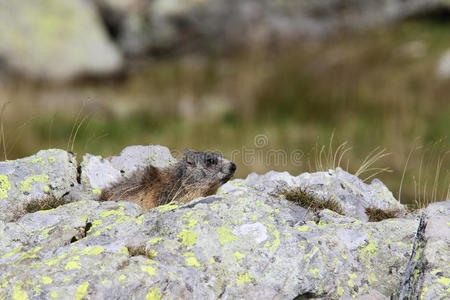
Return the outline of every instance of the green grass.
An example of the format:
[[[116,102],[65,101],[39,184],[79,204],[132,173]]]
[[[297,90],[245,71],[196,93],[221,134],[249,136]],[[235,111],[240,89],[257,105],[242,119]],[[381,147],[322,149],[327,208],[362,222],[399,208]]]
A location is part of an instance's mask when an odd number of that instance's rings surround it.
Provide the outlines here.
[[[448,199],[450,176],[450,157],[444,155],[450,148],[450,79],[439,79],[435,74],[436,65],[440,56],[450,47],[447,24],[429,19],[407,20],[397,25],[359,34],[352,34],[319,43],[306,43],[275,53],[258,52],[242,53],[227,57],[186,57],[152,61],[133,70],[128,78],[120,82],[80,83],[75,86],[45,87],[24,83],[5,83],[0,91],[0,101],[12,100],[2,117],[6,136],[1,142],[0,157],[12,159],[32,154],[41,149],[56,147],[71,150],[75,151],[80,159],[85,151],[105,156],[117,154],[126,146],[136,144],[160,144],[179,151],[188,148],[199,150],[218,150],[228,157],[237,152],[252,151],[263,156],[274,150],[282,150],[289,154],[296,150],[303,150],[303,155],[300,164],[280,163],[259,158],[247,164],[241,154],[234,157],[238,166],[236,177],[244,177],[252,171],[261,173],[271,170],[288,171],[294,174],[326,168],[331,164],[316,165],[317,146],[328,145],[334,131],[334,148],[347,141],[346,147],[352,147],[342,158],[340,166],[354,173],[360,168],[368,154],[378,146],[390,153],[369,168],[389,168],[393,172],[376,175],[398,196],[401,184],[401,202],[420,206],[427,202]],[[260,149],[254,145],[254,137],[261,134],[267,136],[269,143]],[[419,146],[423,147],[413,152],[406,167],[409,152]],[[375,173],[360,174],[363,179]],[[438,169],[438,157],[443,159]]]

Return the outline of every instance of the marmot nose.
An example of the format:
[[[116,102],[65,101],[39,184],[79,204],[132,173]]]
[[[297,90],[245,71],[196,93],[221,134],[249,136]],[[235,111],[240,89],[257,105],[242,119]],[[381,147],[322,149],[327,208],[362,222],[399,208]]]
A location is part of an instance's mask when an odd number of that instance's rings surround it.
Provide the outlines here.
[[[230,172],[234,173],[236,169],[236,164],[232,162],[231,163],[230,168]]]

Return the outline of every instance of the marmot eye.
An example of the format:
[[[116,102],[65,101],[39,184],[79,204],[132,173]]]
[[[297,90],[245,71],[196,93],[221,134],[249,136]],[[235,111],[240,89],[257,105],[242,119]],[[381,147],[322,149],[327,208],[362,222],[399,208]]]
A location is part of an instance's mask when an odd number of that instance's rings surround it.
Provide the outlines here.
[[[213,165],[217,164],[217,160],[212,158],[210,158],[206,160],[206,163],[209,165]]]

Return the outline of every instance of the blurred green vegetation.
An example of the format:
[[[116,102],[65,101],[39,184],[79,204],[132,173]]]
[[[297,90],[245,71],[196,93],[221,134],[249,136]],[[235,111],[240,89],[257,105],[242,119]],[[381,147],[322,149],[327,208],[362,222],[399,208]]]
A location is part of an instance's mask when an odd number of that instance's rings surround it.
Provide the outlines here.
[[[422,18],[403,22],[397,25],[357,34],[349,34],[321,42],[311,42],[269,52],[255,50],[226,57],[205,57],[195,56],[138,62],[124,80],[109,82],[82,82],[70,87],[52,87],[23,83],[5,84],[0,97],[11,101],[3,117],[4,123],[7,158],[12,159],[32,154],[40,149],[54,147],[72,150],[80,157],[87,152],[106,156],[118,154],[125,146],[137,144],[160,144],[179,151],[190,148],[201,151],[219,151],[229,158],[232,154],[238,165],[237,177],[244,177],[253,170],[260,173],[270,170],[288,171],[294,174],[317,169],[314,162],[320,150],[316,145],[328,145],[334,131],[333,149],[347,140],[352,149],[345,154],[341,166],[355,172],[369,153],[376,147],[384,148],[392,154],[376,162],[377,168],[389,167],[393,173],[383,173],[378,176],[397,196],[401,185],[403,202],[442,200],[448,196],[450,177],[450,141],[450,79],[439,78],[436,74],[436,67],[440,57],[450,46],[448,24],[438,19]],[[265,153],[279,149],[289,154],[300,149],[304,154],[300,164],[283,163],[261,158],[246,164],[241,151],[248,150]],[[256,147],[254,139],[256,135],[266,135],[268,144],[261,147]],[[369,171],[362,178],[371,176]],[[0,153],[4,159],[3,146]]]

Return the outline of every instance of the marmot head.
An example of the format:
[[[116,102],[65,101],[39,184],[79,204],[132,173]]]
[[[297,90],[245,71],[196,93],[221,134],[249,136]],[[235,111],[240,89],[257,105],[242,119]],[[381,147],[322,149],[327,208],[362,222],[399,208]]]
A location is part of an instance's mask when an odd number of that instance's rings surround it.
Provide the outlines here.
[[[236,169],[236,165],[219,154],[204,152],[195,152],[190,150],[186,150],[183,155],[182,160],[186,165],[187,174],[192,175],[187,178],[186,183],[203,182],[208,182],[213,188],[216,184],[218,187],[227,182],[234,174]]]

